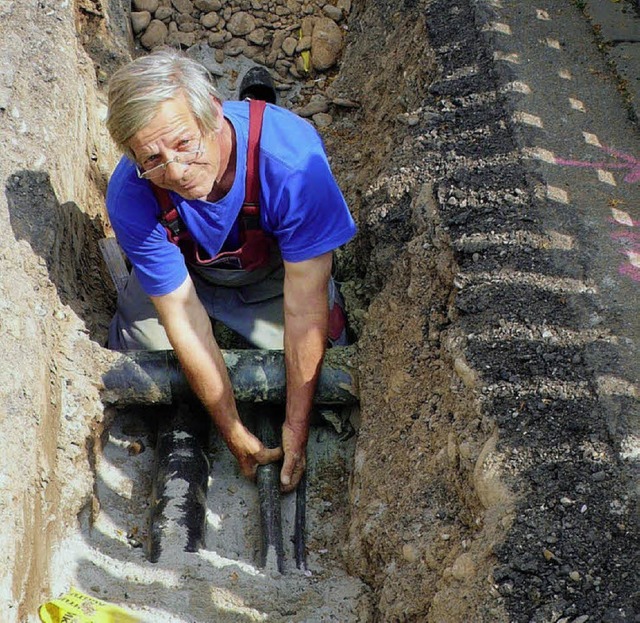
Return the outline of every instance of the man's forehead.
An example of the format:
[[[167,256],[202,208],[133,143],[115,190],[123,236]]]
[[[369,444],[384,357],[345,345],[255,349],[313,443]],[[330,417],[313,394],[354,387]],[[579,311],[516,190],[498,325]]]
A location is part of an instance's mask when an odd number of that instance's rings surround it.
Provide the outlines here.
[[[186,132],[197,131],[198,125],[184,98],[178,98],[161,103],[151,121],[134,135],[130,142],[130,147],[135,151],[148,151],[153,150],[156,143],[169,141],[180,136]]]

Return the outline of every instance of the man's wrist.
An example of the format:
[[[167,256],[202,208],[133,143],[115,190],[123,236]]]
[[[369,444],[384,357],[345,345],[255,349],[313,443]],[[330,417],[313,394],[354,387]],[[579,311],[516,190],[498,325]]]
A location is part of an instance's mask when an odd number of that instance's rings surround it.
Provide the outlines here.
[[[238,416],[228,418],[224,421],[217,424],[218,429],[224,440],[228,443],[236,443],[244,438],[248,433],[248,431]]]
[[[296,442],[302,446],[306,445],[309,436],[310,418],[308,415],[304,417],[291,417],[287,416],[282,427],[288,429]]]

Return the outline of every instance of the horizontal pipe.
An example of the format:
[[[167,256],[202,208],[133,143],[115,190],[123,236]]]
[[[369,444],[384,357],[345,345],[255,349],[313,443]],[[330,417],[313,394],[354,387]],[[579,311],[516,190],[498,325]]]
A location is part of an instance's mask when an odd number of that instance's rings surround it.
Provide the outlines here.
[[[191,396],[192,394],[174,351],[130,351],[111,354],[102,374],[102,398],[105,403],[120,407],[140,405],[174,404]],[[222,350],[237,402],[264,402],[284,404],[286,397],[286,377],[283,351],[247,350]],[[316,404],[354,404],[358,402],[358,392],[354,366],[355,358],[355,347],[335,347],[327,351],[322,368],[315,397]]]

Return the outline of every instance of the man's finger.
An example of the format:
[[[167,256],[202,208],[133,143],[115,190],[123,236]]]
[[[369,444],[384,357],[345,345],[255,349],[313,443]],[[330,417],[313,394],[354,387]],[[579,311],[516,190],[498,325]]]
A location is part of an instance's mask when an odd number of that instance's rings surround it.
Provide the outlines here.
[[[275,462],[280,461],[283,457],[283,451],[281,447],[273,448],[266,448],[266,447],[254,456],[256,462],[260,465],[264,465]]]

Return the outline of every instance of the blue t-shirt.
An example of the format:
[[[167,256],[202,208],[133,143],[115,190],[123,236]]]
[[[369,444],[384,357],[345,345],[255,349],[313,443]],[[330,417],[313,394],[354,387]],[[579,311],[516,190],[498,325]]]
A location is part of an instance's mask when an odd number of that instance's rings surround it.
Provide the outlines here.
[[[283,259],[290,262],[304,261],[335,249],[349,241],[355,234],[355,225],[330,169],[321,139],[311,124],[283,108],[267,105],[264,116],[260,145],[259,161],[261,224],[264,231],[276,239]],[[158,221],[160,209],[148,181],[138,178],[133,163],[123,156],[110,179],[107,194],[107,210],[119,243],[134,267],[143,289],[150,295],[159,296],[170,293],[182,284],[187,275],[185,261],[178,247],[168,241],[166,230]],[[231,190],[219,201],[187,200],[171,191],[171,198],[193,238],[212,256],[224,250],[238,247],[237,219],[244,199],[248,137],[249,102],[224,102],[223,113],[233,126],[237,143],[237,158],[235,178]]]

